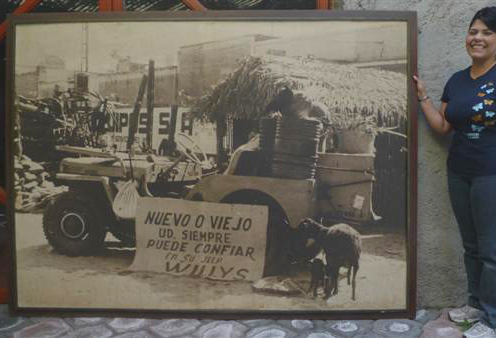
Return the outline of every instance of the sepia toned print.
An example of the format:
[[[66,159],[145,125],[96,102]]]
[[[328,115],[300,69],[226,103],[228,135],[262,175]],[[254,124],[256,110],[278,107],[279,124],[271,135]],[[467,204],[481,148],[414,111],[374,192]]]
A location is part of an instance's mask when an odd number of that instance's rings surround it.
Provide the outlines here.
[[[294,312],[331,314],[349,310],[364,313],[411,310],[410,288],[414,283],[410,265],[416,259],[409,248],[413,239],[410,215],[412,150],[409,92],[412,50],[408,43],[412,20],[373,19],[360,21],[345,17],[293,18],[280,14],[281,20],[268,19],[250,20],[240,15],[221,21],[213,14],[199,18],[183,14],[181,18],[149,21],[143,19],[102,22],[87,19],[53,22],[23,23],[22,18],[14,26],[11,89],[11,187],[15,226],[16,305],[21,309],[75,309],[148,310],[229,313],[289,314]]]

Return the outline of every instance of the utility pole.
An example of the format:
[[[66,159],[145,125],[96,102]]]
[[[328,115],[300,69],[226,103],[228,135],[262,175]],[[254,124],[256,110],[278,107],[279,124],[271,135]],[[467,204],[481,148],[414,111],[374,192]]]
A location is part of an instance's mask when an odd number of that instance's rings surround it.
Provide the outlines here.
[[[153,121],[154,101],[155,79],[155,73],[154,60],[149,60],[148,73],[147,99],[147,125],[146,142],[148,149],[146,150],[153,150]]]
[[[89,56],[89,43],[88,45],[89,40],[88,27],[88,23],[83,23],[82,26],[83,41],[82,44],[82,58],[81,71],[86,72],[88,72]]]

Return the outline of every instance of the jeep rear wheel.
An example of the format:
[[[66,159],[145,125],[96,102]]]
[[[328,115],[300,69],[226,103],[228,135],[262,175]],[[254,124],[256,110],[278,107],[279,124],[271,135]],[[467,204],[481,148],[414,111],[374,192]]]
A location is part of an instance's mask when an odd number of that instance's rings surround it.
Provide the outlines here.
[[[268,220],[266,238],[266,253],[263,277],[289,274],[290,266],[290,230],[288,218],[282,208],[273,198],[262,192],[254,190],[242,190],[232,193],[224,198],[221,203],[243,204],[252,205],[260,205],[268,207]]]
[[[70,256],[79,256],[95,254],[103,248],[103,244],[106,234],[106,229],[94,203],[80,195],[73,192],[67,192],[62,194],[48,205],[43,216],[43,229],[46,237],[50,245],[59,253]]]

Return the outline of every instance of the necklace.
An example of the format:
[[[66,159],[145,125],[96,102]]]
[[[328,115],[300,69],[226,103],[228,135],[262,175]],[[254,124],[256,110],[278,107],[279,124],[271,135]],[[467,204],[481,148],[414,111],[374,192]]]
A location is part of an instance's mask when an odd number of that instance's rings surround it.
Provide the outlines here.
[[[496,59],[488,66],[481,67],[483,68],[474,72],[474,65],[471,66],[470,70],[470,74],[471,78],[475,80],[476,79],[483,75],[496,64]]]

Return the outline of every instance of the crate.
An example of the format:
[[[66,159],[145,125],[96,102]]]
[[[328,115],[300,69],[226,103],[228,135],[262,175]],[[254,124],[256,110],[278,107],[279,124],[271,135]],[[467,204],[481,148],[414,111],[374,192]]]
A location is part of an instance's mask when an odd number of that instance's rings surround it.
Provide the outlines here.
[[[355,222],[364,222],[374,219],[374,214],[372,208],[372,188],[374,180],[374,155],[369,153],[365,154],[320,153],[318,159],[316,176],[319,188],[318,197],[318,206],[321,213],[326,215],[330,215],[334,218],[347,220]]]

